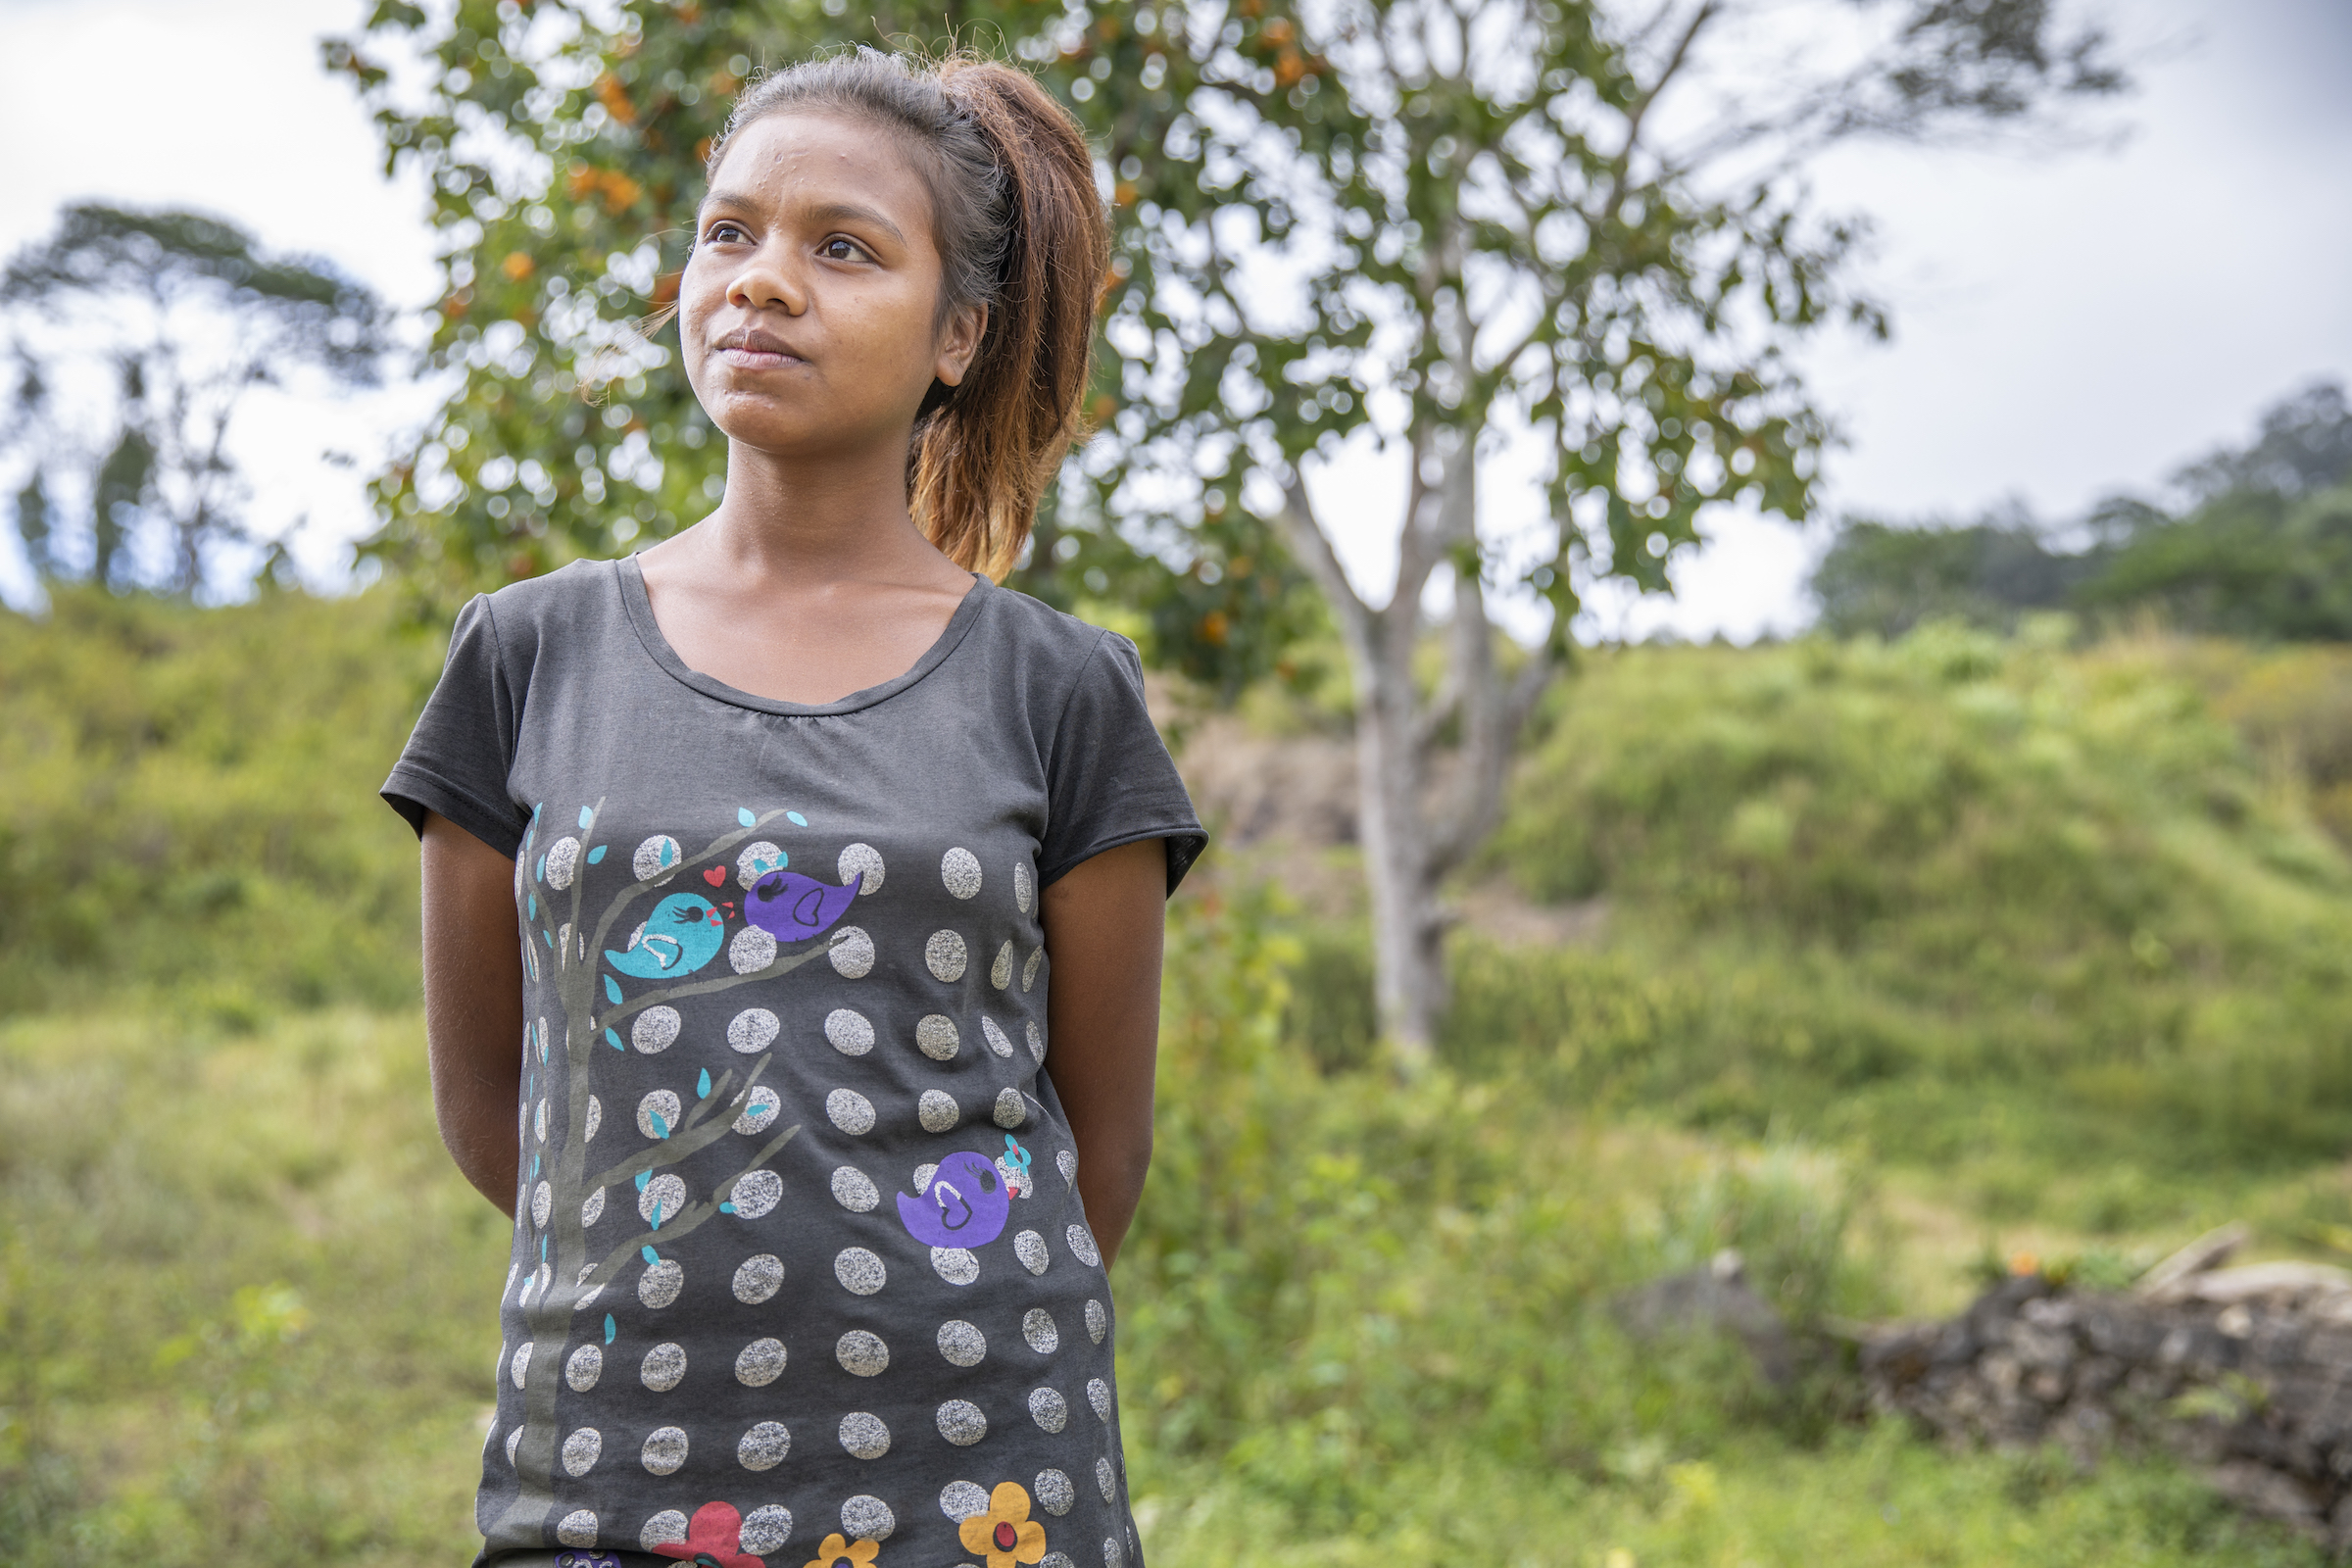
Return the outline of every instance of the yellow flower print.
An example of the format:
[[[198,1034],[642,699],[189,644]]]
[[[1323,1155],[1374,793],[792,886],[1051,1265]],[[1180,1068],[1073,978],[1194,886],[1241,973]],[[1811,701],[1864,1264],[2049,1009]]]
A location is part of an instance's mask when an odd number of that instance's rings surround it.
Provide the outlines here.
[[[993,1489],[988,1512],[963,1519],[958,1533],[965,1549],[986,1555],[986,1568],[1010,1568],[1039,1562],[1046,1552],[1046,1534],[1043,1525],[1029,1521],[1030,1496],[1018,1483],[1004,1482]]]
[[[826,1536],[818,1548],[816,1556],[805,1568],[871,1568],[879,1548],[879,1542],[863,1538],[852,1544],[837,1532]]]

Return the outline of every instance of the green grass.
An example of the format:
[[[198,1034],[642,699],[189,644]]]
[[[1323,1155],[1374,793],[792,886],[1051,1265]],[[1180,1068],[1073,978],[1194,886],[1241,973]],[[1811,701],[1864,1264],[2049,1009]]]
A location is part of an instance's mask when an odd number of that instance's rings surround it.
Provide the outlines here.
[[[1140,1515],[1160,1563],[1838,1564],[2313,1563],[2310,1548],[2236,1518],[2164,1462],[2119,1458],[2086,1477],[2048,1455],[1949,1454],[1856,1417],[1832,1378],[1767,1391],[1727,1346],[1630,1343],[1609,1308],[1616,1292],[1732,1246],[1793,1320],[1948,1306],[1978,1260],[2025,1245],[2109,1274],[2208,1217],[2249,1216],[2276,1246],[2351,1233],[2344,1013],[2352,870],[2322,827],[2343,663],[2211,645],[2129,644],[2086,652],[1936,632],[1903,644],[1596,656],[1547,719],[1496,856],[1542,897],[1607,899],[1604,940],[1562,952],[1460,944],[1446,1069],[1407,1087],[1365,1063],[1360,933],[1315,925],[1238,882],[1207,877],[1175,905],[1154,1176],[1120,1268],[1122,1389]],[[436,664],[377,598],[332,607],[285,597],[212,613],[67,595],[48,624],[0,618],[0,1528],[24,1562],[402,1566],[458,1560],[488,1400],[506,1224],[455,1175],[433,1135],[415,996],[414,847],[372,795]]]

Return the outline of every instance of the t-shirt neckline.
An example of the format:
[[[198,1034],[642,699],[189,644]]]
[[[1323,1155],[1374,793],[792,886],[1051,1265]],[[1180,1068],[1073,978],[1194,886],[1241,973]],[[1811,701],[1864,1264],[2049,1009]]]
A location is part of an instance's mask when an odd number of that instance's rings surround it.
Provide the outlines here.
[[[907,671],[885,682],[851,693],[832,703],[815,705],[780,701],[743,691],[688,666],[667,641],[654,614],[637,557],[633,554],[613,562],[623,606],[642,648],[663,671],[688,688],[721,703],[770,714],[794,716],[828,716],[856,711],[881,703],[918,683],[956,651],[976,620],[983,601],[995,586],[979,572],[936,640]]]

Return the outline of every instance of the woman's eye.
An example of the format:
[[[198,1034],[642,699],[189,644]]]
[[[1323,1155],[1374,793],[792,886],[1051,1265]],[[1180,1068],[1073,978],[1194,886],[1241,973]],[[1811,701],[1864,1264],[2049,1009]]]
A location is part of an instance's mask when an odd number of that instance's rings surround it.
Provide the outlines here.
[[[744,238],[744,231],[737,225],[731,222],[722,221],[712,225],[706,238],[711,243],[721,243],[739,241]]]
[[[847,238],[837,236],[826,241],[820,249],[820,254],[829,259],[840,261],[853,261],[865,259],[865,253],[862,248]]]

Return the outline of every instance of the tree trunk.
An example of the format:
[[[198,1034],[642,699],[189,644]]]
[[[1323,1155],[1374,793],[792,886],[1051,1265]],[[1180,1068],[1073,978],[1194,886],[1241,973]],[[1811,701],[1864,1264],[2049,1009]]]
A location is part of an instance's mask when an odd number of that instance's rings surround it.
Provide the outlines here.
[[[1378,1012],[1384,1043],[1394,1063],[1409,1076],[1432,1065],[1449,997],[1443,947],[1448,917],[1439,898],[1445,878],[1473,854],[1497,821],[1516,735],[1556,666],[1539,654],[1512,679],[1495,668],[1493,628],[1486,617],[1476,529],[1476,444],[1474,432],[1417,432],[1396,580],[1385,607],[1366,606],[1348,581],[1301,483],[1293,478],[1282,519],[1291,547],[1323,589],[1351,659],[1358,765],[1359,834],[1370,905]],[[1419,607],[1433,570],[1449,563],[1455,575],[1449,655],[1440,688],[1425,701],[1416,676],[1415,658],[1425,627]],[[1448,787],[1438,792],[1435,763],[1450,750]]]

